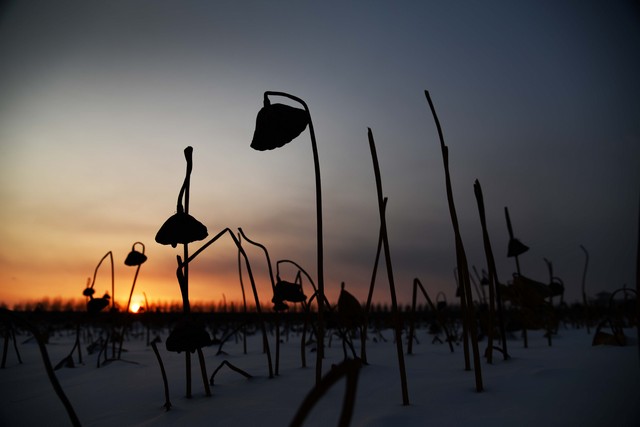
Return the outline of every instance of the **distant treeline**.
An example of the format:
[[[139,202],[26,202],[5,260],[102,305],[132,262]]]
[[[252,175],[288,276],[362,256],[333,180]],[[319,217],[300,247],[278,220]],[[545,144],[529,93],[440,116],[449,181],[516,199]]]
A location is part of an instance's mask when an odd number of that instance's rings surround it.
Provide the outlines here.
[[[61,298],[44,298],[36,300],[17,303],[12,306],[7,305],[6,303],[0,302],[0,307],[10,309],[17,312],[87,312],[86,300],[82,299],[72,299],[64,300]],[[191,302],[191,311],[198,313],[237,313],[245,311],[242,303],[223,301],[217,302]],[[148,312],[171,313],[179,313],[183,311],[182,301],[165,301],[159,302],[157,301],[149,304]],[[371,312],[391,312],[391,307],[390,303],[374,303],[371,308]],[[302,306],[298,304],[291,304],[288,311],[292,313],[303,312]],[[426,304],[417,304],[416,311],[421,312],[430,310]],[[399,305],[400,311],[411,312],[411,304]],[[271,312],[272,303],[260,304],[263,311]],[[256,312],[255,304],[247,304],[247,312]],[[116,303],[116,310],[121,311],[124,309]],[[147,311],[146,307],[142,306],[140,309],[140,313]],[[310,310],[315,311],[317,307],[313,304]],[[454,310],[457,305],[449,306]]]

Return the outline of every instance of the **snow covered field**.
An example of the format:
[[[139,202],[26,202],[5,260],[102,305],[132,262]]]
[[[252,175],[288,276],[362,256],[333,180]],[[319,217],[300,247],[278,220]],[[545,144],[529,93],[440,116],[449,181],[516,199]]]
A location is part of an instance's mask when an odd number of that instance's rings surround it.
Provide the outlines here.
[[[386,340],[369,341],[367,348],[369,364],[360,371],[352,426],[640,426],[640,367],[635,329],[625,330],[630,343],[625,347],[591,346],[592,336],[584,329],[560,329],[550,348],[541,331],[530,331],[528,350],[516,336],[509,341],[511,360],[503,361],[500,353],[494,353],[494,364],[481,363],[485,392],[476,392],[473,372],[464,370],[462,345],[451,354],[447,345],[431,343],[431,337],[423,327],[418,332],[412,355],[406,356],[410,405],[403,407],[395,345],[391,330],[381,332]],[[56,373],[82,424],[86,426],[248,426],[263,427],[288,425],[302,401],[314,384],[315,353],[307,352],[307,368],[301,368],[299,336],[292,335],[283,342],[279,376],[269,380],[266,357],[261,351],[260,335],[249,337],[248,354],[243,354],[241,342],[228,341],[222,349],[228,354],[216,356],[217,346],[204,348],[208,376],[225,359],[254,376],[248,379],[224,367],[216,376],[211,397],[205,397],[197,356],[192,357],[193,398],[185,398],[184,354],[168,353],[162,342],[159,347],[167,372],[173,408],[164,411],[164,394],[160,369],[152,350],[142,337],[126,341],[122,360],[96,368],[97,354],[83,353],[83,364],[60,369]],[[29,336],[20,334],[18,341],[23,363],[19,364],[14,350],[10,346],[6,368],[0,371],[0,426],[70,426],[70,420],[47,378],[37,346],[33,340],[23,343]],[[303,425],[309,426],[337,426],[345,387],[342,379],[323,397]],[[51,337],[47,349],[54,365],[68,354],[75,336],[70,333]],[[325,372],[343,359],[342,346],[335,336],[324,358]],[[271,336],[271,350],[275,356],[275,341]],[[481,342],[482,352],[487,342]]]

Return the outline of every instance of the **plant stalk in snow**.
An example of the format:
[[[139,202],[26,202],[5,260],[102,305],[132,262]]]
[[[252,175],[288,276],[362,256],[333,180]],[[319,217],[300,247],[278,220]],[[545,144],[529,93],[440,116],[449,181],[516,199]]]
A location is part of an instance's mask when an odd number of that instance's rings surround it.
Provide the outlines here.
[[[445,174],[445,181],[450,214],[455,236],[456,256],[462,290],[461,295],[464,295],[463,303],[466,303],[463,314],[469,335],[470,335],[474,362],[474,368],[476,383],[476,389],[478,392],[483,390],[480,359],[475,324],[475,316],[473,306],[469,275],[468,264],[459,228],[457,216],[454,202],[449,169],[448,154],[448,147],[445,145],[442,130],[432,101],[430,97],[429,92],[425,90],[425,94],[435,122],[439,136],[443,159]]]
[[[402,337],[400,313],[398,309],[393,272],[390,251],[386,222],[385,206],[382,188],[381,176],[372,132],[369,127],[368,132],[369,145],[371,152],[377,191],[379,213],[381,224],[382,239],[385,255],[386,266],[390,290],[392,310],[392,315],[394,326],[398,360],[400,372],[403,405],[409,405],[409,399],[406,372],[402,344]]]

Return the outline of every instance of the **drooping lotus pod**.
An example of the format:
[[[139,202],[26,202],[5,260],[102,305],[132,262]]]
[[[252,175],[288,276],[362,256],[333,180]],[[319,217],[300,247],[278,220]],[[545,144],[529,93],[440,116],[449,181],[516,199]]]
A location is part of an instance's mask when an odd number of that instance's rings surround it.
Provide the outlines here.
[[[101,311],[110,304],[110,297],[107,293],[101,298],[91,298],[87,303],[87,311],[91,314],[95,314]]]
[[[296,303],[297,302],[302,302],[306,300],[307,296],[303,293],[301,284],[293,283],[282,280],[278,277],[277,282],[274,289],[274,296],[271,301],[275,303],[285,301]]]
[[[179,211],[167,219],[155,236],[155,241],[160,244],[167,245],[175,247],[179,244],[186,244],[205,239],[208,235],[207,227],[197,220],[192,216],[182,211]]]
[[[142,244],[143,252],[140,252],[134,249],[137,242],[132,246],[132,249],[127,256],[124,262],[126,266],[138,266],[144,263],[148,259],[144,253],[144,246]]]
[[[93,288],[89,287],[88,287],[83,290],[83,295],[87,297],[92,297],[90,296],[94,295],[95,291]]]
[[[338,301],[338,315],[341,326],[351,329],[360,326],[364,323],[365,318],[365,314],[364,310],[359,302],[352,294],[345,290],[344,281],[341,285],[341,290]]]
[[[198,349],[206,346],[211,345],[212,341],[204,325],[191,319],[184,319],[177,325],[166,340],[166,347],[168,351],[175,352],[189,351],[189,352],[193,353]]]
[[[509,240],[508,247],[508,252],[507,257],[513,257],[518,256],[528,251],[529,247],[525,245],[516,238],[512,238]]]
[[[302,133],[309,122],[309,114],[304,110],[280,103],[272,104],[267,100],[265,100],[265,105],[258,113],[256,121],[256,126],[252,142],[250,146],[254,149],[260,151],[270,150],[281,147],[290,142]]]

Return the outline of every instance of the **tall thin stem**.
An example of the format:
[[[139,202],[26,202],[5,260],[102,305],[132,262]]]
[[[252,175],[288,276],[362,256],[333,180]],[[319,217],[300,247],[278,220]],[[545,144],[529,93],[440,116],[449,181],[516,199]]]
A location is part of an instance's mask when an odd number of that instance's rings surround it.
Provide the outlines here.
[[[403,405],[409,405],[409,399],[406,372],[402,345],[401,326],[401,321],[398,309],[389,243],[386,222],[385,206],[382,188],[381,176],[376,151],[375,144],[370,127],[368,133],[369,144],[371,153],[376,183],[382,237],[388,278],[390,289],[392,309],[392,316],[395,329],[395,337],[401,381]]]
[[[315,175],[316,197],[317,237],[317,257],[318,313],[318,346],[316,356],[316,385],[322,380],[322,360],[324,356],[324,299],[325,292],[324,288],[323,241],[322,210],[321,181],[318,152],[315,134],[312,120],[307,104],[301,99],[297,97],[283,92],[268,91],[264,93],[265,100],[270,96],[280,96],[285,97],[300,103],[308,114],[309,128],[311,141]]]
[[[475,320],[467,259],[461,236],[454,202],[449,169],[448,154],[448,148],[445,144],[441,126],[428,91],[425,90],[425,94],[434,119],[439,136],[443,159],[448,204],[455,237],[456,257],[462,289],[461,295],[465,296],[461,302],[466,303],[463,316],[466,319],[467,329],[470,335],[474,361],[474,367],[476,383],[476,389],[478,392],[483,390],[480,360],[475,324]]]
[[[588,301],[586,293],[586,277],[588,268],[589,260],[589,254],[586,248],[582,245],[580,245],[580,249],[581,248],[585,255],[585,263],[582,278],[582,295],[584,307],[586,326],[587,324],[587,333],[590,334],[590,325]]]
[[[508,359],[507,347],[502,308],[501,298],[498,292],[499,285],[497,276],[497,272],[487,226],[483,195],[481,185],[477,179],[474,184],[474,192],[476,197],[483,235],[483,241],[486,259],[489,272],[489,295],[490,305],[489,309],[490,315],[488,330],[487,361],[492,364],[494,326],[495,300],[497,300],[499,322],[503,354],[504,361]]]

